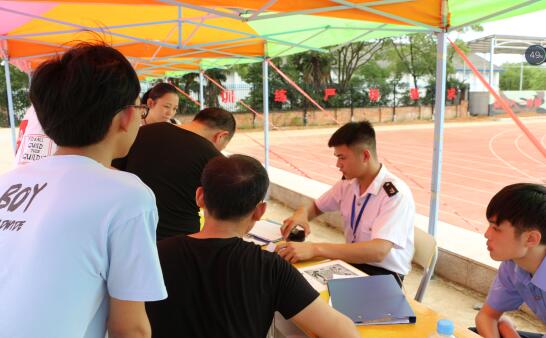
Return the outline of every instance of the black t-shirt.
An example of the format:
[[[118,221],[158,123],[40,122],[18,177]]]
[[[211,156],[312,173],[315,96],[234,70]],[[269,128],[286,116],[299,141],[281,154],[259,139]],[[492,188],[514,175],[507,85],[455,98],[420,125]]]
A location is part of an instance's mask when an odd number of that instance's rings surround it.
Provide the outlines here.
[[[318,294],[295,268],[276,254],[265,251],[255,244],[246,242],[239,238],[215,239],[197,239],[186,236],[178,236],[158,242],[159,255],[164,278],[168,293],[167,300],[147,303],[146,308],[151,325],[153,338],[202,337],[232,337],[236,338],[251,337],[265,337],[272,322],[274,312],[279,311],[285,318],[289,319],[301,311],[317,298]]]
[[[203,169],[211,158],[221,155],[211,142],[201,136],[166,122],[141,126],[137,136],[126,158],[113,161],[112,165],[118,169],[133,173],[152,189],[155,195],[159,214],[159,221],[157,229],[157,240],[180,234],[191,234],[199,231],[199,221],[198,208],[195,201],[195,192],[200,183],[201,176]]]

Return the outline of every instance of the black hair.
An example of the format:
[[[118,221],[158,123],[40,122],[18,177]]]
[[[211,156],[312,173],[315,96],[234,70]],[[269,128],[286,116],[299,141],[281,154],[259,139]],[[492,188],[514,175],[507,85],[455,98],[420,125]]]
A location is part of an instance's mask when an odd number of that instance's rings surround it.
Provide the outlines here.
[[[331,137],[328,142],[328,146],[331,147],[345,145],[349,147],[363,145],[370,150],[374,157],[376,156],[376,147],[375,130],[369,121],[362,121],[358,122],[349,122],[338,129]]]
[[[202,110],[196,114],[193,120],[204,124],[210,128],[223,130],[228,131],[230,140],[235,133],[236,127],[236,122],[233,114],[223,109],[219,108],[210,107]]]
[[[141,102],[143,103],[141,104],[147,104],[147,101],[149,97],[153,100],[157,100],[157,99],[162,97],[166,94],[171,93],[178,95],[176,88],[172,85],[168,83],[158,83],[143,94]]]
[[[265,197],[269,184],[269,180],[267,172],[260,162],[249,156],[236,154],[229,157],[219,156],[210,160],[203,170],[201,181],[204,193],[204,199],[206,207],[211,216],[219,220],[237,220],[251,213],[254,209]]]
[[[541,231],[541,244],[546,244],[546,187],[540,184],[526,183],[519,183],[506,186],[501,190],[492,198],[487,207],[486,214],[488,221],[494,219],[495,224],[499,225],[504,221],[510,222],[516,229],[516,233],[520,235],[523,231],[535,229]]]
[[[34,73],[31,83],[29,96],[34,107],[39,121],[46,135],[52,139],[59,146],[83,147],[97,143],[104,138],[116,113],[128,105],[134,104],[140,92],[140,84],[136,73],[125,57],[118,51],[102,43],[81,43],[70,49],[63,55],[47,61],[40,65]]]

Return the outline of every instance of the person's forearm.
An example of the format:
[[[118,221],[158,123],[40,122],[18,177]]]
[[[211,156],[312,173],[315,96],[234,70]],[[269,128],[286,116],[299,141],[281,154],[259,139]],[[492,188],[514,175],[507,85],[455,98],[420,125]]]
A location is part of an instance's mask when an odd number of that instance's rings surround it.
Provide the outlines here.
[[[314,255],[316,257],[322,257],[332,259],[340,259],[350,263],[362,264],[363,263],[374,263],[381,262],[389,252],[383,245],[373,241],[369,241],[365,242],[348,244],[320,243],[313,243]]]
[[[111,338],[151,338],[151,330],[139,329],[134,329],[136,330],[124,331],[118,331],[108,330],[108,337]]]
[[[108,337],[111,338],[151,338],[151,328],[149,323],[146,319],[146,322],[141,323],[132,327],[125,327],[121,328],[121,327],[116,328],[109,325],[108,330]]]
[[[339,314],[335,320],[335,324],[326,332],[324,332],[320,335],[318,335],[318,338],[337,338],[341,337],[350,338],[354,337],[355,338],[360,337],[354,323],[348,318]]]
[[[498,321],[480,312],[476,317],[475,321],[477,330],[480,336],[488,338],[500,338],[500,334],[498,328]]]
[[[294,214],[299,219],[303,219],[307,221],[309,221],[322,214],[315,204],[313,200],[311,202],[297,209]]]
[[[498,330],[502,338],[520,338],[520,335],[518,334],[516,329],[512,324],[507,318],[503,317],[498,322]]]

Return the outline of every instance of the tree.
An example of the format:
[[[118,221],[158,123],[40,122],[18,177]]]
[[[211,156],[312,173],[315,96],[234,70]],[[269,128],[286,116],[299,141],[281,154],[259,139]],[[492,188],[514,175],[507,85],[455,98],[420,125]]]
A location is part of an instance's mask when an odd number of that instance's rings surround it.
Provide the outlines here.
[[[392,86],[389,82],[389,78],[395,79],[399,82],[401,77],[396,74],[393,74],[388,67],[382,67],[375,59],[359,67],[357,72],[357,76],[362,78],[367,89],[372,88],[376,88],[379,90],[380,96],[379,100],[375,103],[370,102],[367,96],[368,101],[363,104],[367,105],[387,105],[390,101],[390,97],[392,93]]]
[[[300,73],[304,83],[305,83],[315,91],[320,92],[331,80],[330,73],[331,75],[331,68],[332,58],[330,54],[326,53],[321,53],[314,51],[305,52],[293,55],[288,58],[290,64],[293,64]]]
[[[381,39],[374,42],[358,42],[340,46],[341,47],[335,47],[330,50],[333,56],[333,61],[332,68],[335,74],[337,75],[338,89],[341,93],[346,92],[353,76],[356,70],[361,66],[373,60],[377,53],[383,49],[386,40]]]
[[[219,88],[211,81],[207,79],[208,80],[207,84],[204,89],[205,101],[205,105],[208,107],[219,107],[219,100],[218,98],[221,93],[221,89]],[[217,83],[221,84],[222,81],[226,81],[227,78],[224,70],[218,69],[209,69],[205,71],[206,75]]]
[[[523,77],[522,90],[546,90],[546,69],[534,66],[524,66],[523,71]],[[500,74],[500,90],[519,90],[520,84],[520,76],[521,68],[520,64],[512,63],[506,63],[501,66],[503,70]]]
[[[391,57],[390,59],[394,61],[393,68],[396,72],[409,74],[411,76],[414,88],[418,88],[418,81],[422,76],[434,74],[436,64],[435,60],[436,52],[435,48],[436,44],[431,34],[417,33],[391,40]]]
[[[10,71],[13,99],[14,111],[19,115],[23,113],[25,109],[30,106],[30,101],[28,97],[28,76],[26,73],[19,71],[15,66],[9,65]],[[0,68],[0,127],[4,127],[9,126],[7,94],[4,66],[0,67]]]
[[[412,79],[412,87],[417,89],[419,80],[426,80],[429,82],[434,80],[436,76],[436,40],[432,34],[417,33],[391,40],[391,50],[388,54],[393,62],[392,66],[393,72],[401,74],[409,74]],[[455,73],[455,69],[453,65],[453,59],[456,53],[454,49],[450,47],[447,51],[446,77],[449,78],[449,76]],[[464,52],[468,51],[468,48],[464,41],[457,39],[454,43]],[[406,94],[401,101],[405,104],[408,104],[412,102]],[[435,98],[431,97],[429,101],[433,102]],[[415,101],[415,104],[420,104],[420,101]]]
[[[301,94],[289,84],[275,71],[270,66],[269,71],[269,103],[271,109],[280,110],[284,108],[293,109],[301,106],[302,100]],[[238,72],[242,79],[247,83],[251,84],[252,88],[248,98],[243,100],[254,109],[259,111],[263,111],[263,95],[262,90],[263,86],[262,69],[262,63],[251,63],[253,64],[238,65],[232,69]],[[292,64],[284,58],[273,58],[271,61],[289,77],[302,87],[303,83],[299,77],[299,73],[294,64]],[[284,104],[279,102],[274,102],[274,92],[279,89],[285,89],[288,102]]]
[[[171,78],[170,81],[171,82],[178,87],[188,94],[191,94],[191,92],[198,93],[199,91],[199,84],[196,80],[198,79],[200,73],[188,73],[178,78]],[[194,102],[183,95],[179,95],[180,99],[179,109],[179,113],[192,115],[197,113],[199,111],[200,107]]]

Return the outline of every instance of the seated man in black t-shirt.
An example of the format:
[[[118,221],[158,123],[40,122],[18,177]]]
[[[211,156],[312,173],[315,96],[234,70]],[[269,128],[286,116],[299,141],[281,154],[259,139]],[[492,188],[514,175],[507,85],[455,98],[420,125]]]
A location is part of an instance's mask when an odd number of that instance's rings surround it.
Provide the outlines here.
[[[168,337],[265,337],[271,324],[274,312],[278,311],[285,317],[306,331],[322,337],[358,337],[356,329],[351,320],[327,305],[296,269],[277,255],[263,250],[255,244],[243,241],[242,238],[264,214],[267,204],[263,202],[269,183],[267,172],[256,159],[242,155],[235,155],[228,158],[216,157],[209,162],[203,171],[202,184],[196,191],[196,203],[205,210],[205,225],[201,232],[186,236],[169,238],[158,243],[160,262],[169,296],[165,301],[147,303],[146,307],[152,328],[153,338]]]

